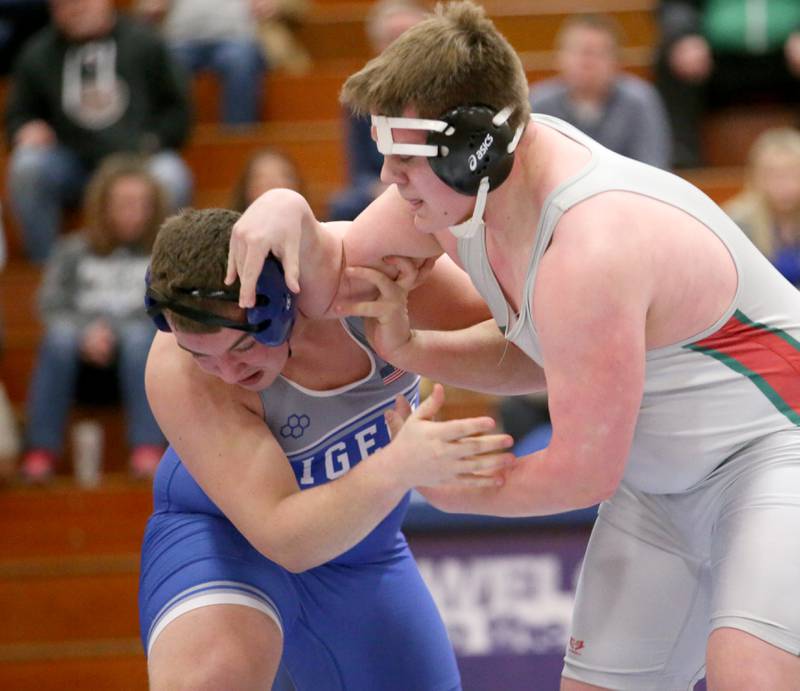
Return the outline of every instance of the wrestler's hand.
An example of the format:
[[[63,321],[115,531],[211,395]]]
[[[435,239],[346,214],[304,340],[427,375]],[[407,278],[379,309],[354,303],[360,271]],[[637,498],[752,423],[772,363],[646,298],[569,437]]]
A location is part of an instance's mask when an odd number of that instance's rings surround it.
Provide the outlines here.
[[[255,303],[256,284],[266,259],[270,252],[281,261],[287,286],[293,293],[300,293],[300,282],[299,261],[304,209],[307,205],[300,195],[285,189],[272,189],[260,196],[242,215],[233,227],[231,234],[225,283],[230,285],[240,278],[240,307],[252,307]]]
[[[391,278],[380,271],[366,267],[350,267],[346,269],[346,277],[365,281],[377,289],[377,295],[374,300],[357,302],[340,302],[334,307],[338,314],[351,316],[362,316],[365,320],[366,334],[373,347],[383,358],[390,362],[399,355],[404,346],[410,342],[412,336],[407,307],[408,293],[422,283],[431,271],[435,262],[435,258],[426,260],[419,265],[411,258],[392,256],[383,260],[397,270],[396,278]]]
[[[513,444],[513,439],[507,434],[486,435],[496,425],[492,418],[484,417],[436,422],[432,419],[441,409],[444,402],[444,388],[436,383],[430,396],[413,412],[404,396],[398,396],[395,410],[385,413],[392,437],[388,459],[397,478],[405,487],[434,486],[443,484],[478,487],[496,487],[504,482],[503,470],[511,466],[516,457],[507,451]]]

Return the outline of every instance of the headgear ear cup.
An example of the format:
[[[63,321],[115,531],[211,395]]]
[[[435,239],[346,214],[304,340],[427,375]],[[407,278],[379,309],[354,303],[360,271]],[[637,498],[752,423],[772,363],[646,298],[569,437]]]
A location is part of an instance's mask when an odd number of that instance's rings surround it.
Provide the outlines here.
[[[171,333],[171,329],[166,318],[160,308],[157,302],[151,294],[150,282],[150,267],[148,266],[145,277],[145,285],[146,287],[144,299],[145,308],[148,314],[152,319],[158,330]]]
[[[283,269],[279,261],[270,255],[265,262],[256,284],[256,305],[245,310],[245,319],[250,328],[244,330],[250,331],[257,341],[271,347],[279,346],[288,340],[296,318],[294,298],[285,281]],[[222,300],[229,303],[238,301],[238,293],[229,291],[207,290],[188,288],[179,290],[189,299],[169,299],[154,292],[151,286],[149,266],[146,275],[145,308],[159,330],[170,333],[171,329],[163,311],[168,308],[194,321],[241,330],[243,323],[229,320],[219,315],[191,306],[192,299]]]
[[[429,132],[427,143],[438,147],[440,155],[428,159],[430,166],[441,180],[459,193],[471,196],[477,195],[481,179],[488,177],[491,190],[503,183],[510,173],[513,165],[514,153],[507,150],[513,140],[515,132],[506,120],[500,125],[494,125],[493,119],[497,113],[492,108],[483,105],[457,106],[438,118],[448,123],[448,127],[442,132]]]
[[[256,285],[256,305],[245,312],[249,324],[267,323],[265,329],[254,334],[254,338],[263,344],[272,346],[281,344],[287,340],[295,321],[295,313],[294,296],[286,285],[283,267],[277,259],[269,255],[264,264]]]

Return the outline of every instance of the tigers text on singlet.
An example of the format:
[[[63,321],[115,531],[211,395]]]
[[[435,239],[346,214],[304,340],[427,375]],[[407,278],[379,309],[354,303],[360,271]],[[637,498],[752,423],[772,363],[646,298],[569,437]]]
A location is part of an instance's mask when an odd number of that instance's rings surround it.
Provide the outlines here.
[[[419,401],[419,376],[394,367],[382,359],[368,346],[359,317],[342,320],[343,328],[367,354],[371,365],[369,373],[361,379],[333,390],[317,391],[304,388],[279,375],[270,386],[259,393],[263,405],[265,422],[288,458],[301,490],[313,488],[342,476],[368,456],[389,443],[390,437],[383,413],[394,406],[396,394],[403,394],[415,408]],[[203,513],[225,518],[222,513],[187,471],[176,454],[171,453],[160,464],[153,484],[157,511]],[[406,542],[400,531],[409,501],[408,493],[386,518],[359,543],[332,561],[338,563],[369,561],[394,552],[399,544]]]
[[[484,232],[458,241],[459,258],[507,337],[541,366],[542,360],[531,308],[538,266],[561,216],[574,205],[603,192],[622,191],[643,195],[681,209],[710,229],[725,245],[735,264],[739,284],[732,302],[717,323],[689,339],[647,352],[644,391],[624,480],[642,491],[661,493],[681,492],[702,480],[727,459],[753,441],[777,431],[800,428],[800,292],[787,282],[723,211],[702,192],[675,175],[611,152],[563,121],[545,115],[533,115],[536,126],[552,128],[587,148],[592,158],[583,169],[553,190],[543,205],[528,266],[520,314],[513,314],[488,263]]]

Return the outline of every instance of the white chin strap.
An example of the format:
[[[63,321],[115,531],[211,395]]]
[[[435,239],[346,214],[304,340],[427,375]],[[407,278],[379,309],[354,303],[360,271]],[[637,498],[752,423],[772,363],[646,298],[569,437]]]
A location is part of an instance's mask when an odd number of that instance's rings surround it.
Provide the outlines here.
[[[479,231],[483,231],[485,224],[483,220],[483,216],[488,195],[490,184],[488,177],[484,177],[480,182],[475,205],[471,218],[459,224],[448,227],[451,234],[458,239],[474,237]]]
[[[467,220],[454,226],[450,226],[449,230],[456,239],[468,239],[483,231],[485,227],[483,217],[490,186],[489,177],[484,177],[480,183],[472,216]],[[495,126],[499,126],[506,122],[514,110],[510,106],[504,108],[495,115],[492,121]],[[517,129],[512,140],[506,149],[509,154],[514,152],[520,140],[524,128],[521,124]]]

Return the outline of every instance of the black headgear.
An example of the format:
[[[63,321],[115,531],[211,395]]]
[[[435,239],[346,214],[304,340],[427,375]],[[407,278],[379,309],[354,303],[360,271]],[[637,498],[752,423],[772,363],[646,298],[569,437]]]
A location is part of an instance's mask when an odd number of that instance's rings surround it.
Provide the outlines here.
[[[512,169],[515,149],[522,132],[522,125],[515,130],[507,122],[513,109],[507,108],[497,111],[487,105],[476,104],[455,107],[443,114],[437,119],[373,116],[372,123],[376,128],[378,150],[385,155],[408,155],[425,156],[437,176],[453,189],[465,195],[474,196],[478,194],[481,181],[486,178],[490,189],[495,189],[505,181]],[[423,130],[429,132],[425,145],[394,142],[392,132],[393,128]]]
[[[489,191],[497,188],[507,179],[513,166],[514,153],[524,128],[521,124],[514,131],[507,122],[514,108],[506,107],[497,112],[487,105],[476,104],[455,107],[436,119],[430,119],[373,115],[372,123],[376,130],[378,150],[384,155],[425,156],[437,176],[452,189],[462,194],[477,197],[472,215],[467,221],[450,227],[451,233],[459,238],[473,237],[483,225],[483,216]],[[428,131],[426,144],[394,142],[392,128]]]
[[[457,106],[439,117],[448,125],[443,131],[431,131],[427,138],[427,143],[436,146],[439,152],[438,156],[429,158],[429,164],[440,179],[453,189],[463,194],[473,196],[477,195],[481,180],[488,176],[490,189],[496,189],[506,180],[513,166],[514,151],[507,150],[514,139],[514,131],[506,120],[497,125],[493,121],[497,113],[487,106],[481,105]]]

